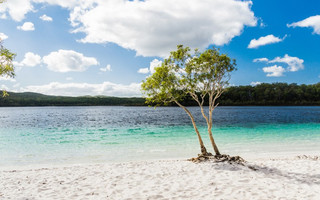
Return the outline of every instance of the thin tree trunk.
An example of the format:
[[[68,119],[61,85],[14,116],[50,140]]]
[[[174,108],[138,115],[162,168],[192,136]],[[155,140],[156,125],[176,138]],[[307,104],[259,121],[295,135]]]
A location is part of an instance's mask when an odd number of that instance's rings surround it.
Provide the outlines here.
[[[185,111],[189,116],[191,120],[195,131],[198,137],[199,143],[200,143],[200,147],[202,155],[207,155],[208,153],[205,146],[204,145],[203,141],[200,134],[195,122],[194,118],[190,111],[184,106],[179,103],[180,102],[175,101],[175,103]]]
[[[198,104],[200,107],[202,115],[205,119],[207,123],[209,137],[213,148],[216,155],[221,155],[215,142],[212,134],[212,112],[210,108],[212,105],[212,103],[210,103],[209,108],[209,113],[210,111],[209,118],[211,119],[208,119],[208,118],[204,112],[203,105],[202,106],[203,101],[203,99],[201,104],[200,101],[196,98],[195,94],[191,94],[191,95],[194,99],[195,100],[199,103]]]
[[[216,106],[214,105],[215,103],[216,98],[220,97],[218,95],[218,93],[214,99],[210,99],[211,103],[210,101],[209,112],[209,117],[208,132],[211,143],[216,155],[221,155],[217,146],[214,140],[212,133],[212,119],[213,121],[212,117],[212,113],[214,109]]]
[[[208,131],[210,140],[216,155],[221,155],[217,146],[214,140],[212,133],[212,126],[211,124],[209,128],[208,126]]]

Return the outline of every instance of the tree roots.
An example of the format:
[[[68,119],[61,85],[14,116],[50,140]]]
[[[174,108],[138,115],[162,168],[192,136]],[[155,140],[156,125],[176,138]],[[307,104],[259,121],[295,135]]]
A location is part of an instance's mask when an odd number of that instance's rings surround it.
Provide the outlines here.
[[[213,155],[210,153],[205,154],[207,155],[199,154],[198,153],[198,157],[194,158],[188,159],[188,161],[193,161],[191,162],[199,163],[205,161],[222,162],[228,162],[230,164],[237,164],[244,165],[244,164],[246,161],[242,158],[239,156],[232,156],[224,154],[222,155]]]

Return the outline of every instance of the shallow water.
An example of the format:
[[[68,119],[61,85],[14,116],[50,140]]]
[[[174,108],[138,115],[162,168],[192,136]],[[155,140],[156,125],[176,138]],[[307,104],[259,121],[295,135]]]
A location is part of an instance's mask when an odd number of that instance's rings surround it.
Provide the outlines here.
[[[147,107],[24,107],[22,108],[0,108],[0,166],[38,164],[52,164],[130,161],[173,158],[186,158],[194,156],[200,151],[196,135],[188,117],[183,110],[177,107],[162,107],[155,109]],[[320,107],[218,107],[214,112],[214,136],[222,153],[235,154],[250,157],[262,157],[271,153],[276,155],[317,153],[320,149]],[[212,150],[207,136],[205,122],[202,117],[198,107],[189,107],[194,114],[208,149]]]

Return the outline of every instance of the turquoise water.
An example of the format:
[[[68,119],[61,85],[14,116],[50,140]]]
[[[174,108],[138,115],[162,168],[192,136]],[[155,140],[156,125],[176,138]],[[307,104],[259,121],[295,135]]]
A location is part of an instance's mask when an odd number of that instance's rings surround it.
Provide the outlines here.
[[[32,108],[0,108],[0,166],[39,164],[59,164],[130,161],[175,158],[187,158],[197,155],[199,147],[196,135],[188,117],[181,109],[175,108],[119,107],[34,107]],[[215,113],[213,133],[221,152],[224,153],[241,155],[245,157],[261,157],[272,154],[278,155],[293,154],[297,155],[320,152],[320,107],[218,107]],[[211,152],[211,147],[207,135],[205,124],[197,107],[189,108],[195,115],[202,135],[208,148]]]

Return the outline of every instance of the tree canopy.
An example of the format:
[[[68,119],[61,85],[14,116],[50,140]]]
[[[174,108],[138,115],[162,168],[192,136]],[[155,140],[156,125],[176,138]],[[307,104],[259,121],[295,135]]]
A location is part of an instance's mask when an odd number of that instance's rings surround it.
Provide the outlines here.
[[[8,49],[4,48],[0,40],[0,77],[12,78],[15,76],[13,63],[12,62],[15,56],[15,54],[10,52]],[[7,96],[8,95],[6,91],[3,91],[3,96]]]
[[[12,62],[15,56],[15,54],[10,52],[8,49],[4,48],[2,44],[0,42],[0,76],[13,77],[15,76],[13,63]]]

